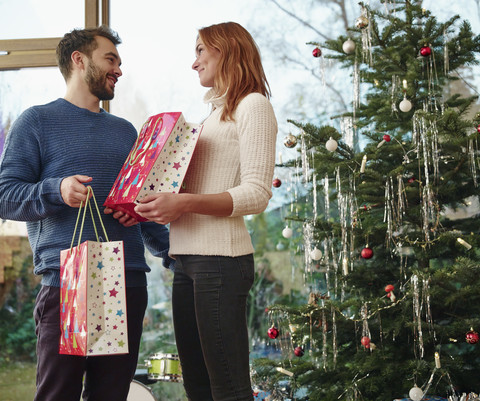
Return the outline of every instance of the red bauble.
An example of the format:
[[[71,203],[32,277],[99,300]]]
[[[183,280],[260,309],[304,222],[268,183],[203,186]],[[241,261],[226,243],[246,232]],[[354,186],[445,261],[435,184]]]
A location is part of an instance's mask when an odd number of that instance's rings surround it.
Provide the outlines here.
[[[478,125],[477,128],[477,132],[480,133],[480,125]]]
[[[391,140],[391,139],[390,135],[386,134],[383,135],[383,140],[387,142],[390,142]]]
[[[369,259],[373,257],[373,250],[371,248],[365,247],[367,248],[362,249],[361,254],[362,258],[367,259]]]
[[[321,56],[322,54],[322,52],[320,48],[316,47],[312,52],[312,55],[317,58]]]
[[[429,46],[425,46],[420,49],[420,53],[423,57],[427,57],[431,55],[432,54],[432,50]]]
[[[408,179],[408,183],[414,183],[416,180],[417,179],[413,176]]]
[[[466,342],[470,344],[474,344],[478,343],[479,339],[479,334],[471,329],[470,331],[466,333]]]
[[[385,287],[385,292],[389,293],[394,290],[394,286],[390,284]]]
[[[272,183],[273,187],[277,188],[281,186],[282,183],[280,179],[276,178],[275,178]]]
[[[276,339],[277,338],[279,334],[279,330],[274,326],[270,327],[267,332],[268,336],[272,339]]]
[[[298,357],[302,357],[304,355],[304,351],[302,347],[298,346],[294,349],[294,354]]]
[[[370,338],[366,336],[363,336],[361,340],[361,344],[366,348],[370,348]]]

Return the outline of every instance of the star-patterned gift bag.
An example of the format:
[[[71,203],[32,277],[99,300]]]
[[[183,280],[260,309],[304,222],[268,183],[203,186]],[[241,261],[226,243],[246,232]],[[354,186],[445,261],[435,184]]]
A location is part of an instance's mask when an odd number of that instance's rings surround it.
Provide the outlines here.
[[[128,353],[127,319],[126,312],[125,277],[123,241],[109,241],[102,222],[98,207],[95,203],[107,242],[96,241],[87,241],[80,243],[87,206],[92,210],[88,200],[83,210],[83,218],[77,246],[73,247],[73,239],[71,249],[61,250],[60,259],[61,266],[60,299],[60,315],[61,335],[59,347],[59,354],[86,356],[121,354]],[[79,218],[78,217],[73,238],[77,230]],[[92,220],[96,231],[95,223],[92,214]],[[79,217],[82,211],[80,206]]]
[[[104,205],[116,210],[124,211],[141,221],[146,221],[134,212],[134,208],[145,195],[162,192],[175,193],[179,192],[194,150],[203,126],[186,122],[182,113],[178,112],[169,112],[155,115],[148,118],[140,132],[136,142],[128,156],[107,198]]]

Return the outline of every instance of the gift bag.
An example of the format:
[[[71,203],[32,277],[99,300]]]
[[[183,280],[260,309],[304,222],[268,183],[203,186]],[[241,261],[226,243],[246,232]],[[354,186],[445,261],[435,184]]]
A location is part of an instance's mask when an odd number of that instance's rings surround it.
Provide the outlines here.
[[[202,125],[187,123],[181,112],[168,112],[149,117],[142,128],[136,142],[128,156],[103,206],[128,213],[139,221],[145,221],[145,219],[135,213],[134,208],[144,196],[161,192],[175,193],[179,192],[194,150],[202,129]]]
[[[128,354],[127,320],[126,311],[125,276],[123,241],[109,241],[101,217],[95,198],[92,196],[93,201],[101,223],[106,242],[100,242],[91,206],[91,201],[87,199],[83,208],[83,216],[77,246],[73,246],[82,210],[82,204],[80,207],[70,249],[62,250],[60,254],[60,316],[61,334],[59,348],[59,354],[86,356],[121,354]],[[90,210],[97,241],[86,241],[80,244],[87,209]],[[88,198],[92,188],[88,187]]]

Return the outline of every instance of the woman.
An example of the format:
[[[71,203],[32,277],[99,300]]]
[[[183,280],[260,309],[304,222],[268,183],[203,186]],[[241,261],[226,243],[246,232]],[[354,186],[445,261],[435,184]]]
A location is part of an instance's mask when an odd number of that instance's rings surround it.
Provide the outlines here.
[[[170,223],[170,253],[176,260],[172,300],[176,342],[181,363],[184,384],[189,400],[253,400],[249,370],[249,345],[246,318],[246,300],[254,278],[253,246],[242,217],[264,211],[272,194],[271,189],[274,167],[277,124],[273,109],[268,99],[270,92],[257,46],[249,33],[237,23],[227,22],[200,29],[196,44],[196,58],[192,68],[198,72],[200,84],[209,89],[204,100],[212,105],[212,112],[206,119],[185,179],[183,192],[176,194],[161,193],[147,196],[134,210],[142,216],[161,224]]]

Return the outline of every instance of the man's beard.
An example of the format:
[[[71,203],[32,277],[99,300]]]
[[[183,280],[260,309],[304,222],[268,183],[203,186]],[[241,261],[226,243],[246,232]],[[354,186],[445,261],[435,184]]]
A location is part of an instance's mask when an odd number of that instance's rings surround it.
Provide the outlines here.
[[[107,84],[108,83],[107,76],[94,62],[90,59],[86,76],[86,82],[88,85],[91,93],[99,98],[99,100],[109,100],[113,99],[114,95],[114,90],[110,88]]]

